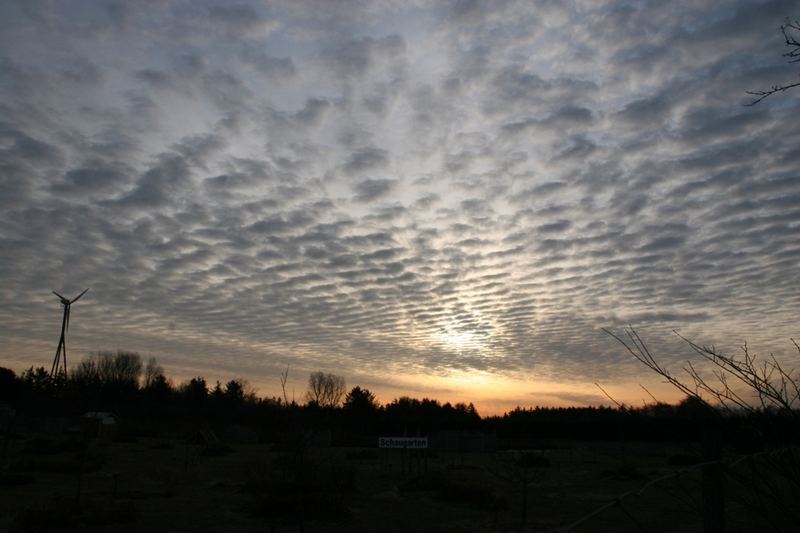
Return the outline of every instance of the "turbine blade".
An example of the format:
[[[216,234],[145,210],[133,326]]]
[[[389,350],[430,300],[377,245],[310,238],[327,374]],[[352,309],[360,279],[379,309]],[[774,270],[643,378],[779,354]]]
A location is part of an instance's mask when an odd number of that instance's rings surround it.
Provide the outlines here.
[[[68,332],[69,327],[70,309],[68,305],[66,308],[66,316],[65,333]]]
[[[52,291],[53,293],[61,299],[61,301],[69,301],[66,298],[55,291]]]
[[[82,297],[89,289],[90,288],[86,288],[86,289],[73,299],[70,303],[73,303]]]

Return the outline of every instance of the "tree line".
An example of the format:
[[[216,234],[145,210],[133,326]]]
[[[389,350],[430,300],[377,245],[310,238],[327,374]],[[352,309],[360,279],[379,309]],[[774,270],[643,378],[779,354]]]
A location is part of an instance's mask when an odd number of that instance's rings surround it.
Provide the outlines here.
[[[145,361],[136,353],[120,351],[91,354],[75,366],[67,378],[50,376],[44,367],[27,369],[19,375],[9,368],[0,368],[0,400],[9,404],[22,415],[77,416],[87,411],[112,411],[129,420],[146,420],[149,425],[177,428],[218,427],[233,423],[279,431],[292,427],[326,427],[359,434],[426,434],[439,430],[487,431],[506,438],[637,440],[696,440],[710,416],[709,406],[690,396],[676,405],[658,402],[640,407],[554,407],[517,408],[501,416],[481,417],[472,403],[443,403],[435,399],[401,397],[381,405],[369,389],[357,385],[347,390],[345,378],[320,371],[311,373],[302,403],[280,396],[262,397],[243,379],[235,379],[211,384],[199,376],[175,385],[154,358]],[[725,413],[723,424],[748,429],[732,431],[742,441],[730,443],[743,448],[757,448],[768,433],[770,441],[796,440],[796,424],[787,423],[786,414],[767,410],[760,412]]]
[[[232,422],[246,424],[272,424],[283,428],[291,423],[312,424],[320,423],[382,428],[400,424],[428,430],[436,427],[459,428],[476,428],[481,418],[472,403],[441,403],[437,400],[401,397],[382,405],[368,388],[357,386],[347,389],[345,379],[335,374],[314,371],[308,378],[308,387],[300,402],[284,396],[261,397],[243,378],[211,383],[200,375],[176,385],[154,358],[144,361],[139,354],[125,351],[95,353],[87,356],[71,369],[67,377],[60,374],[51,376],[44,367],[30,368],[17,375],[13,370],[0,367],[0,400],[10,404],[22,415],[75,416],[87,411],[112,411],[121,416],[193,424]]]

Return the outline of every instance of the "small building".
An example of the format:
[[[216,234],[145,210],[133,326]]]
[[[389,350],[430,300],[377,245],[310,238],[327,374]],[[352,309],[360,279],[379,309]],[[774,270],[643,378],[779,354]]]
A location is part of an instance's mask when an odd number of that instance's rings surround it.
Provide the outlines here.
[[[85,413],[81,416],[83,428],[86,435],[94,437],[104,437],[113,435],[119,423],[119,417],[115,414],[111,412],[97,411],[91,411]]]

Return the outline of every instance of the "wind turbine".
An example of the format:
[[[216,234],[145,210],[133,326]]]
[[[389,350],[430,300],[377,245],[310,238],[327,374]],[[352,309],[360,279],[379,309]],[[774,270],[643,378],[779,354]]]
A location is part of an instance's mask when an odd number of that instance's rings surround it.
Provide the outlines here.
[[[89,289],[87,288],[77,296],[71,300],[68,299],[55,291],[52,291],[60,300],[64,308],[60,338],[51,370],[51,378],[55,378],[57,374],[61,373],[63,364],[63,376],[67,378],[67,371],[66,348],[65,336],[69,326],[70,306],[84,295]]]

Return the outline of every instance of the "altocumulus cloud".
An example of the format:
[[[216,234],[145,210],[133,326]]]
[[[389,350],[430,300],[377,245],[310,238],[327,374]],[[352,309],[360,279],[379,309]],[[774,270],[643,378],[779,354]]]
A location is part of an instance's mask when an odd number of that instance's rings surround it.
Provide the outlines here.
[[[570,382],[641,380],[639,369],[599,329],[634,322],[676,358],[670,330],[733,349],[741,340],[780,354],[800,311],[800,193],[798,95],[789,93],[747,109],[744,91],[782,82],[794,73],[782,63],[778,25],[798,7],[789,1],[721,1],[708,3],[536,2],[454,2],[425,7],[384,2],[181,2],[137,4],[4,2],[0,8],[0,327],[4,364],[18,368],[47,363],[59,315],[52,289],[70,294],[92,286],[73,314],[71,353],[120,347],[157,355],[175,375],[246,376],[269,387],[289,361],[301,381],[304,370],[334,370],[379,388],[424,374],[442,377],[470,374]],[[572,391],[560,401],[597,401],[597,395]]]

